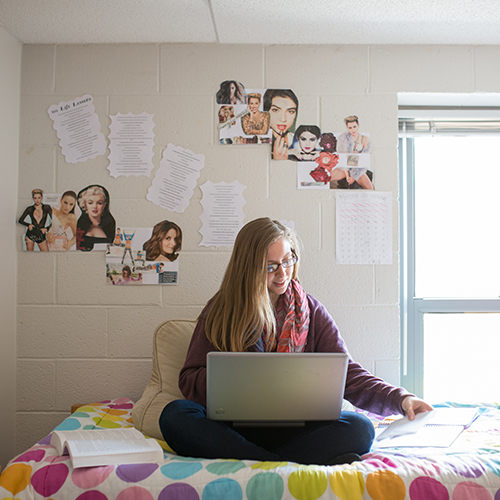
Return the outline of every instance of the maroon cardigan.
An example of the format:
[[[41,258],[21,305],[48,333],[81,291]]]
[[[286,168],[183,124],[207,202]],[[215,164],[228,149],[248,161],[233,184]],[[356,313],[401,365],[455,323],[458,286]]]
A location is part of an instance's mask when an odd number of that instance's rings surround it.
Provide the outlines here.
[[[349,354],[349,363],[344,398],[357,407],[364,409],[379,415],[385,415],[403,412],[401,405],[404,398],[411,394],[404,389],[393,386],[374,376],[352,359],[334,321],[323,305],[311,296],[307,294],[310,310],[310,323],[306,346],[303,352],[343,352]],[[206,337],[205,326],[206,308],[197,324],[192,337],[185,362],[179,376],[179,387],[185,398],[206,406],[206,356],[208,352],[216,350]],[[259,346],[253,346],[251,350],[260,350]]]

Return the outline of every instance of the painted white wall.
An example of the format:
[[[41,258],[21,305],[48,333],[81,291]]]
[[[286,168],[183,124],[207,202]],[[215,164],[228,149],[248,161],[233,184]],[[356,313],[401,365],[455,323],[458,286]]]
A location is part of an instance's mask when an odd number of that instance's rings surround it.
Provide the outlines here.
[[[154,113],[155,130],[154,164],[157,168],[162,154],[169,142],[205,155],[205,167],[197,184],[237,180],[246,186],[245,222],[262,215],[293,221],[304,247],[300,278],[306,290],[323,302],[337,322],[354,358],[378,375],[397,385],[399,378],[397,100],[397,92],[494,92],[500,89],[500,68],[494,64],[500,53],[500,47],[424,46],[282,46],[182,44],[178,45],[28,45],[23,47],[18,214],[30,203],[30,191],[35,186],[56,193],[98,182],[110,190],[112,211],[120,227],[148,227],[165,218],[176,221],[183,229],[183,247],[180,258],[180,285],[173,287],[108,287],[104,281],[104,257],[102,253],[39,254],[18,253],[17,453],[41,439],[69,413],[70,405],[124,396],[138,400],[150,375],[152,334],[156,325],[169,318],[194,318],[218,287],[231,250],[200,247],[201,190],[197,188],[187,210],[183,214],[172,213],[145,200],[151,178],[110,178],[105,155],[77,165],[66,164],[46,110],[53,104],[91,93],[105,136],[109,133],[110,113]],[[298,123],[321,125],[322,131],[343,131],[343,117],[355,113],[360,119],[361,131],[369,132],[374,145],[372,161],[376,189],[393,192],[393,265],[381,266],[340,266],[335,264],[335,192],[297,191],[295,163],[270,161],[268,146],[223,147],[217,142],[214,96],[222,80],[237,79],[248,88],[293,88],[300,100]],[[17,233],[19,244],[23,230],[19,225]]]
[[[16,229],[13,223],[16,219],[17,204],[19,129],[20,85],[22,45],[2,28],[0,28],[0,107],[1,111],[0,118],[0,170],[3,179],[0,185],[0,226],[2,230],[2,238],[0,238],[0,253],[3,262],[0,283],[0,381],[0,444],[0,467],[4,467],[15,451],[15,428],[16,348],[16,267],[17,255],[15,241]]]

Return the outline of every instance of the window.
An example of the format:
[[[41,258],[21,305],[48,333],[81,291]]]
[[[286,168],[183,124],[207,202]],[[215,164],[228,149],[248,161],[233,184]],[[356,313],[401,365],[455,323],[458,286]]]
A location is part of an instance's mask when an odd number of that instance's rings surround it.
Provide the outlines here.
[[[433,403],[448,401],[500,402],[500,363],[495,359],[500,347],[500,108],[458,110],[429,108],[413,110],[400,110],[400,133],[399,148],[400,164],[401,276],[402,386]]]

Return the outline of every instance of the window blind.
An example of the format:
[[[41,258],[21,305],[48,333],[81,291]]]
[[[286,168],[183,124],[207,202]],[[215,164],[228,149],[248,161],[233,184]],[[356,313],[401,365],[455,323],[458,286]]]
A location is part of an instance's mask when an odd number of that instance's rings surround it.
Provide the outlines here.
[[[500,107],[422,107],[400,106],[398,112],[399,120],[399,135],[403,137],[407,136],[436,135],[500,134]]]

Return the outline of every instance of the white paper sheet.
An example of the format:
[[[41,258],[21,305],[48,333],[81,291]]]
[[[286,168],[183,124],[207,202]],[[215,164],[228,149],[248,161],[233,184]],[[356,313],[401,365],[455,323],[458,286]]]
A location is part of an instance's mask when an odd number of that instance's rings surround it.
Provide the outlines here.
[[[173,212],[183,213],[186,209],[192,196],[201,170],[204,166],[204,155],[200,154],[196,154],[191,151],[169,143],[163,154],[163,157],[160,163],[160,167],[156,173],[151,186],[148,191],[147,199],[159,206],[167,209]]]
[[[353,192],[337,191],[336,198],[336,264],[392,264],[392,193],[361,190]]]
[[[202,222],[202,227],[199,232],[204,236],[199,246],[233,246],[238,230],[243,226],[244,214],[242,208],[246,202],[243,197],[243,191],[247,188],[235,180],[230,184],[223,182],[215,184],[209,181],[202,185],[201,188],[203,195],[201,202],[204,210],[200,218]]]
[[[105,155],[107,144],[104,136],[101,132],[99,118],[95,111],[91,95],[85,95],[71,101],[65,102],[61,102],[57,105],[49,106],[48,113],[53,122],[53,127],[56,131],[63,154],[68,163],[75,163],[82,162],[100,155]]]
[[[135,176],[145,175],[149,177],[153,168],[152,157],[153,157],[154,135],[153,129],[155,125],[153,121],[153,115],[144,112],[138,115],[130,113],[111,116],[110,135],[109,134],[110,143],[109,147],[110,151],[108,158],[110,163],[108,169],[113,177],[134,175]]]

